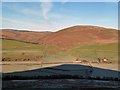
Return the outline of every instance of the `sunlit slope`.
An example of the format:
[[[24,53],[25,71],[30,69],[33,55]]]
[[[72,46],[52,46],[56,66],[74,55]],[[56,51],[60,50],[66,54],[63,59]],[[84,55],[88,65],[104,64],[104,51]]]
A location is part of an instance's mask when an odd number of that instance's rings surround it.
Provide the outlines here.
[[[117,61],[118,59],[118,44],[116,43],[111,43],[109,44],[98,44],[84,45],[78,46],[71,49],[70,50],[69,52],[74,56],[76,56],[76,57],[85,59],[90,60],[88,59],[92,60],[90,59],[94,60],[98,58],[105,58],[103,57],[107,58],[112,61]]]
[[[39,41],[41,41],[39,40],[46,36],[52,33],[50,32],[41,32],[27,31],[20,30],[6,29],[0,29],[1,30],[0,34],[1,34],[0,38],[11,39],[20,40],[21,41],[32,42],[36,42],[37,43]]]
[[[56,45],[62,47],[70,47],[86,44],[102,44],[113,43],[117,43],[118,41],[118,30],[101,27],[95,26],[74,26],[72,27],[66,28],[58,31],[49,35],[42,39],[41,40],[40,42],[47,44],[51,44]]]
[[[2,41],[2,50],[33,50],[33,51],[37,50],[37,51],[41,50],[50,49],[55,49],[53,48],[57,49],[57,47],[50,45],[44,45],[36,44],[25,42],[14,40],[3,40],[1,39],[0,41]]]
[[[98,57],[103,58],[105,57],[112,61],[117,61],[118,59],[118,45],[117,43],[105,44],[90,44],[80,45],[67,49],[64,48],[64,49],[60,47],[51,45],[44,45],[36,44],[21,42],[13,40],[2,40],[2,43],[3,57],[5,57],[18,58],[16,57],[23,58],[21,57],[25,58],[27,55],[27,58],[29,58],[37,56],[43,56],[44,60],[47,62],[60,61],[58,62],[63,61],[72,61],[76,59],[77,58],[79,58],[87,60],[97,60]],[[20,54],[23,53],[24,51],[25,55]],[[34,60],[34,58],[31,59]]]
[[[1,38],[10,39],[18,40],[28,42],[32,42],[41,44],[54,45],[64,48],[69,48],[69,47],[71,48],[75,46],[86,44],[93,44],[97,43],[102,44],[113,43],[117,43],[118,41],[118,30],[114,29],[107,28],[96,26],[75,26],[71,27],[65,28],[64,29],[54,32],[41,32],[25,31],[13,30],[7,29],[3,29],[1,35],[2,33],[1,37],[2,36]]]

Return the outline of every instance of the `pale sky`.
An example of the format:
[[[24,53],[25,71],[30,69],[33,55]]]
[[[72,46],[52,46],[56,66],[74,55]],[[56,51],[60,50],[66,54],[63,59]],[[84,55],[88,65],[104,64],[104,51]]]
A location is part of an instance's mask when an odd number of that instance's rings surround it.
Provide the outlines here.
[[[70,2],[64,1],[66,2],[3,2],[2,5],[2,18],[0,18],[2,21],[2,26],[1,28],[24,30],[41,31],[56,31],[61,29],[64,28],[77,25],[89,25],[100,26],[105,27],[118,29],[118,3],[116,2]]]

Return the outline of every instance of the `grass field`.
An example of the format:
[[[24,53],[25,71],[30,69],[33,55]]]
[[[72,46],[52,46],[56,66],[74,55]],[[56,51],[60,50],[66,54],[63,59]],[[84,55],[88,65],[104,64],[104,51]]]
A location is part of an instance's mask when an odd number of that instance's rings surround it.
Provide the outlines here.
[[[65,49],[60,47],[49,45],[45,45],[35,44],[27,43],[11,40],[2,40],[3,59],[4,58],[11,58],[14,62],[14,60],[18,61],[29,60],[27,61],[31,60],[35,61],[36,60],[40,60],[41,58],[44,59],[44,62],[48,62],[63,61],[72,61],[76,59],[77,58],[79,58],[87,60],[96,60],[98,57],[103,58],[105,57],[112,61],[116,62],[118,59],[118,45],[117,43],[107,44],[102,45],[102,44],[85,45],[77,46],[69,49]]]
[[[43,63],[60,62],[65,62],[64,64],[66,64],[66,62],[74,62],[77,59],[75,58],[79,58],[85,60],[92,61],[96,61],[98,57],[102,58],[106,57],[107,58],[111,61],[112,61],[112,64],[101,64],[93,63],[92,65],[96,67],[104,68],[114,70],[118,70],[118,44],[116,43],[108,44],[100,45],[102,44],[84,45],[78,46],[71,48],[67,49],[55,46],[49,45],[43,45],[27,43],[11,40],[2,40],[2,61],[4,57],[4,61],[11,61],[10,63],[12,64],[8,65],[3,65],[2,68],[3,72],[11,72],[18,71],[29,70],[38,68],[42,67],[40,65],[40,63],[42,59]],[[25,65],[27,64],[21,65],[13,64],[14,61],[25,62],[37,63],[38,65],[30,64],[32,65]],[[45,67],[57,65],[58,64],[44,64],[43,67]],[[59,63],[58,65],[60,65]],[[15,68],[16,67],[18,68]]]
[[[73,55],[77,57],[89,60],[93,59],[106,57],[107,58],[111,60],[112,61],[117,61],[118,59],[118,44],[116,43],[112,43],[110,44],[103,44],[105,45],[99,44],[87,45],[83,45],[76,47],[72,48],[69,52]]]

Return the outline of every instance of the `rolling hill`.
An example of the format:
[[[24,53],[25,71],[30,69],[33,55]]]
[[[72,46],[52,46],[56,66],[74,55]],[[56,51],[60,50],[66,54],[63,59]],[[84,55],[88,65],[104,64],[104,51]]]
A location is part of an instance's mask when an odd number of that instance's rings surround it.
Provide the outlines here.
[[[107,28],[95,26],[75,26],[67,28],[57,31],[58,32],[37,32],[25,31],[9,30],[8,29],[2,30],[2,37],[0,38],[12,39],[24,41],[31,42],[33,42],[41,44],[56,45],[62,47],[68,47],[80,45],[87,44],[97,44],[97,43],[101,44],[112,43],[116,43],[118,40],[118,30]]]
[[[111,60],[112,61],[117,62],[118,58],[118,45],[117,43],[103,44],[96,44],[86,45],[88,44],[84,45],[79,45],[75,47],[72,47],[68,49],[64,50],[60,47],[53,45],[43,45],[28,43],[18,41],[14,40],[7,40],[3,39],[2,42],[2,48],[3,52],[1,53],[3,53],[2,57],[5,58],[11,58],[12,61],[13,59],[13,61],[17,59],[20,61],[20,60],[24,60],[20,58],[23,58],[28,59],[28,58],[33,61],[36,59],[33,57],[40,56],[44,56],[43,59],[44,57],[44,62],[53,62],[68,61],[72,61],[76,59],[77,58],[79,58],[87,60],[95,60],[99,57],[103,58],[104,57],[105,57]],[[24,53],[25,55],[22,54]]]
[[[46,37],[41,40],[44,43],[51,44],[55,45],[68,47],[71,46],[75,46],[85,44],[91,44],[98,43],[102,44],[109,43],[113,43],[117,42],[118,38],[118,31],[113,29],[106,28],[95,26],[76,26],[72,27],[66,28],[57,32],[53,33]]]
[[[2,29],[2,33],[1,31],[2,34],[0,38],[11,39],[19,40],[20,41],[33,42],[37,43],[40,39],[47,35],[51,34],[51,32],[36,32],[28,31],[24,31],[9,29]]]
[[[58,32],[37,32],[27,31],[9,30],[2,30],[2,37],[0,37],[5,39],[1,39],[2,41],[2,50],[5,51],[20,51],[20,55],[17,52],[16,54],[12,52],[10,55],[10,53],[5,55],[5,54],[2,56],[11,56],[16,55],[14,56],[19,57],[23,51],[24,52],[28,53],[28,56],[31,58],[31,56],[36,56],[36,55],[40,56],[45,54],[46,56],[44,57],[46,62],[50,61],[54,61],[66,60],[70,61],[70,59],[72,60],[77,57],[81,57],[81,58],[89,60],[98,58],[99,57],[106,57],[116,61],[118,60],[118,30],[101,27],[95,26],[76,26],[72,27],[66,28],[65,29],[57,31]],[[30,43],[33,42],[35,43]],[[28,51],[30,52],[29,54]],[[29,51],[34,51],[32,52]]]

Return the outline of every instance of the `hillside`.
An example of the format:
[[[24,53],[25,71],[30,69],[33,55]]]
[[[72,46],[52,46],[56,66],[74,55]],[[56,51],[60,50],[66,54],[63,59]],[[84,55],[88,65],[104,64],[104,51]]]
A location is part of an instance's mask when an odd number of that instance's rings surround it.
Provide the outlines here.
[[[29,43],[21,42],[13,40],[2,40],[2,44],[3,56],[1,57],[6,58],[12,58],[10,59],[14,61],[14,60],[18,59],[18,61],[20,61],[27,58],[28,60],[28,58],[33,61],[34,61],[36,56],[44,56],[43,59],[44,57],[44,62],[54,62],[67,61],[71,61],[75,60],[75,59],[80,57],[82,59],[91,60],[95,60],[99,57],[106,57],[111,60],[115,62],[117,62],[118,58],[118,45],[117,43],[107,44],[99,44],[83,45],[78,45],[77,47],[73,47],[67,50],[63,50],[62,48],[56,46],[50,45],[42,45]],[[24,52],[24,56],[23,54]]]
[[[22,41],[33,42],[37,43],[40,39],[47,35],[51,34],[51,32],[37,32],[27,31],[23,31],[8,29],[3,29],[1,33],[2,33],[2,37],[0,37],[1,38],[13,39]]]
[[[33,42],[41,44],[56,45],[62,47],[68,47],[80,45],[89,44],[95,44],[99,43],[100,44],[112,43],[116,43],[118,40],[118,30],[101,27],[95,26],[74,26],[72,27],[66,28],[62,30],[60,30],[56,32],[37,32],[25,31],[9,30],[2,30],[2,36],[1,38],[13,39],[18,40],[30,42]]]
[[[89,44],[98,43],[102,44],[109,43],[113,43],[117,42],[118,38],[118,31],[113,29],[103,28],[104,27],[90,26],[75,26],[73,27],[66,28],[64,29],[59,31],[49,35],[49,36],[46,37],[42,39],[43,44],[44,43],[56,45],[61,46],[67,46],[67,47],[71,46],[75,46],[83,44]]]

